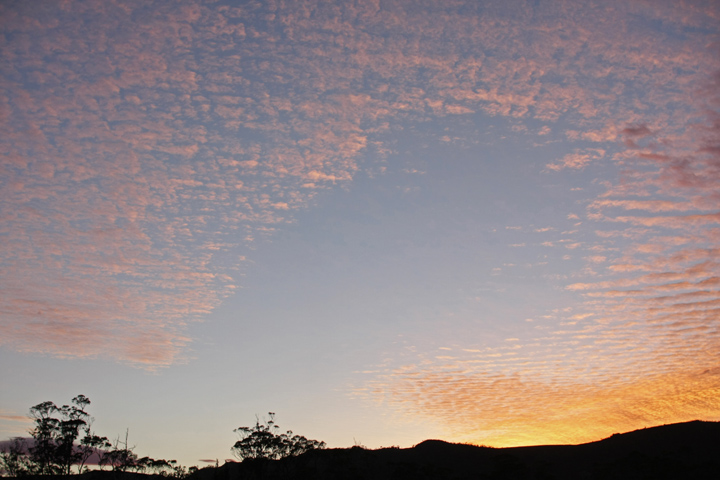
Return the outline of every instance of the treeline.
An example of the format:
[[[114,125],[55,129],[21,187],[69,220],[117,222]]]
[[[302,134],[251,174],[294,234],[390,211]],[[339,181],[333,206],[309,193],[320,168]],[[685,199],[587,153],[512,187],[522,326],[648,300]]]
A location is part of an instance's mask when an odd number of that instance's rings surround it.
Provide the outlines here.
[[[12,477],[19,477],[31,475],[68,475],[88,471],[88,465],[91,460],[101,469],[107,468],[117,472],[131,471],[141,473],[152,473],[175,478],[184,478],[195,471],[197,467],[184,468],[174,460],[154,459],[147,457],[139,457],[128,443],[127,431],[123,442],[119,437],[111,443],[107,437],[96,435],[91,428],[94,418],[85,410],[91,402],[85,395],[77,395],[69,405],[58,406],[50,400],[31,407],[30,416],[34,425],[29,432],[31,439],[17,437],[10,440],[10,445],[0,450],[0,468],[3,474]]]
[[[0,450],[0,473],[12,477],[19,477],[31,475],[69,475],[89,471],[89,464],[95,465],[102,470],[106,468],[116,472],[131,472],[157,474],[178,479],[182,479],[196,472],[198,467],[186,468],[175,461],[138,456],[129,445],[127,431],[123,442],[119,436],[112,444],[107,437],[96,435],[92,429],[93,419],[86,410],[91,402],[85,395],[77,395],[69,405],[58,406],[52,402],[47,401],[31,407],[29,416],[33,421],[33,427],[29,432],[31,438],[12,438],[9,446]],[[325,442],[308,439],[291,431],[281,432],[274,418],[276,414],[269,412],[269,420],[262,422],[257,418],[254,427],[239,427],[234,430],[240,438],[230,449],[239,461],[274,460],[297,456],[308,451],[325,448]]]

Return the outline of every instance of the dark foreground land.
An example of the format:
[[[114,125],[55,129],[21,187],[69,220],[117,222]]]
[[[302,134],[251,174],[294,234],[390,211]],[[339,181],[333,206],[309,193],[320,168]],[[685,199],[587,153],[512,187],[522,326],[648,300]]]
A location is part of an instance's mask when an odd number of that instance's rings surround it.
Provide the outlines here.
[[[579,445],[544,446],[507,448],[490,448],[428,440],[408,449],[390,448],[371,450],[360,448],[317,450],[297,457],[276,461],[257,460],[240,463],[228,463],[218,468],[204,468],[191,476],[190,480],[250,480],[311,479],[315,480],[454,479],[460,480],[531,479],[583,480],[588,479],[720,479],[720,422],[696,421],[650,428],[613,436],[597,442]],[[83,475],[83,480],[147,480],[148,475],[93,472]]]

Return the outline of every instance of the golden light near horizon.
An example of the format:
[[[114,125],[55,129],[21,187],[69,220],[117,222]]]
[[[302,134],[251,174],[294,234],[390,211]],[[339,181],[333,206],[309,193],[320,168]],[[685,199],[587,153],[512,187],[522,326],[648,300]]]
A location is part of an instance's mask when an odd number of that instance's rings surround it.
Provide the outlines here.
[[[222,458],[237,416],[276,410],[296,430],[343,447],[359,437],[366,445],[413,444],[431,436],[498,446],[585,442],[645,426],[695,419],[720,420],[718,360],[720,309],[720,64],[718,50],[720,11],[714,2],[484,2],[462,1],[263,2],[181,1],[169,6],[161,2],[72,0],[65,2],[6,2],[0,5],[0,378],[0,434],[10,437],[27,429],[19,419],[30,404],[81,391],[112,413],[103,427],[123,432],[128,426],[152,448],[192,465],[194,458]],[[202,453],[180,439],[201,431]],[[145,399],[141,406],[119,400],[125,395]]]

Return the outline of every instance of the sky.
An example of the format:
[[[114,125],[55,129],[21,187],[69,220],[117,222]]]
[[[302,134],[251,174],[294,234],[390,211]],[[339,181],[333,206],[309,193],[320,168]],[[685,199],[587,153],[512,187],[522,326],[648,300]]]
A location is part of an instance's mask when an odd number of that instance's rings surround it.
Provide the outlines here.
[[[231,458],[234,430],[274,411],[279,426],[337,447],[411,446],[429,438],[496,446],[581,443],[644,427],[696,419],[720,421],[720,6],[714,1],[329,0],[257,1],[6,0],[0,5],[0,440],[28,434],[28,408],[46,400],[64,405],[80,393],[90,398],[95,432],[113,439],[126,434],[137,453],[199,466]]]

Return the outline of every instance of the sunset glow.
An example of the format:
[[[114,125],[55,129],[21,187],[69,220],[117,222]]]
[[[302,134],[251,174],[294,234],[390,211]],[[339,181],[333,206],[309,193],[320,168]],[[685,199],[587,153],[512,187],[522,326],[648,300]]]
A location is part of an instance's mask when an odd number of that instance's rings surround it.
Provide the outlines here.
[[[254,422],[255,414],[277,411],[279,424],[334,447],[412,445],[429,438],[498,446],[588,442],[633,429],[696,419],[720,421],[720,7],[713,1],[410,1],[400,0],[184,1],[69,0],[0,2],[0,440],[27,434],[27,408],[46,399],[65,404],[80,392],[90,397],[97,432],[111,437],[129,430],[140,453],[193,464],[229,458],[234,428]]]

